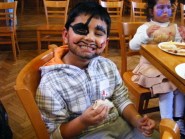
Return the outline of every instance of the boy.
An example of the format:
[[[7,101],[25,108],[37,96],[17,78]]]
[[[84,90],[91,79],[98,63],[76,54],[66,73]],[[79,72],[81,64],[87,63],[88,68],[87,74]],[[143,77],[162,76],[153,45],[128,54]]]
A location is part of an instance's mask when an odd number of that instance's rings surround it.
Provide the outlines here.
[[[42,77],[40,84],[37,91],[36,100],[51,137],[55,139],[64,138],[93,138],[97,139],[106,138],[136,138],[143,139],[152,136],[155,124],[155,122],[146,116],[142,117],[139,115],[131,101],[128,98],[128,90],[124,85],[115,64],[109,60],[100,56],[107,44],[111,21],[109,15],[105,9],[95,2],[79,2],[70,12],[64,29],[63,30],[63,39],[68,46],[64,46],[57,48],[54,58],[43,67],[41,67]],[[105,99],[105,98],[113,102],[114,107],[110,109],[106,106],[102,105],[96,109],[93,109],[93,105],[96,100]],[[155,138],[159,138],[157,134]]]

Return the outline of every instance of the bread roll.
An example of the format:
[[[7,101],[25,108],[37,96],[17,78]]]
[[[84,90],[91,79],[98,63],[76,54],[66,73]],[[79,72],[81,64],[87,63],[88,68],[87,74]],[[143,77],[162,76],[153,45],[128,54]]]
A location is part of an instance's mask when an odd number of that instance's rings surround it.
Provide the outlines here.
[[[93,109],[97,109],[100,105],[104,104],[104,105],[109,107],[110,108],[114,107],[114,104],[110,101],[107,99],[103,99],[105,100],[96,100],[94,106],[93,104]]]

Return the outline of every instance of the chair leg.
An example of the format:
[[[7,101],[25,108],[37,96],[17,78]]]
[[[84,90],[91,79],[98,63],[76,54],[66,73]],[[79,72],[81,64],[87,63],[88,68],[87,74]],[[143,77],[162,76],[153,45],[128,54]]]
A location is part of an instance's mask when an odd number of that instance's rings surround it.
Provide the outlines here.
[[[144,102],[145,101],[144,97],[141,96],[139,102],[140,100],[138,107],[138,112],[141,114],[143,114],[143,110]]]
[[[24,0],[21,0],[21,16],[23,14],[24,8]]]
[[[16,60],[17,62],[16,53],[16,49],[15,42],[14,33],[12,33],[11,35],[12,49],[15,62]]]
[[[37,35],[38,47],[38,54],[41,54],[41,42],[40,35],[40,31],[37,31]]]
[[[39,0],[36,0],[37,11],[39,15]]]
[[[144,108],[145,109],[149,108],[148,107],[149,99],[147,99],[146,101],[145,99]]]
[[[19,54],[20,52],[20,51],[18,43],[17,36],[16,32],[15,31],[15,36],[14,37],[16,45],[16,47]]]

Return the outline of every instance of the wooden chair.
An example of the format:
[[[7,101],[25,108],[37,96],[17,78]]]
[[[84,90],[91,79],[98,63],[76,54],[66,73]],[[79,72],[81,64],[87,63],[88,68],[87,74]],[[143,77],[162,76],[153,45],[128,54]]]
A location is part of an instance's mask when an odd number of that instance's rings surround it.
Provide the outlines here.
[[[119,41],[118,29],[117,25],[117,21],[122,21],[123,4],[123,1],[110,1],[110,2],[99,0],[100,5],[105,8],[106,8],[111,18],[111,28],[109,38],[109,40],[115,40]],[[107,57],[108,49],[108,45],[105,49],[105,57]]]
[[[17,1],[14,2],[7,3],[5,2],[0,2],[0,19],[4,24],[3,23],[0,27],[0,44],[10,44],[12,45],[12,49],[15,62],[17,60],[16,55],[16,47],[19,53],[20,52],[17,39],[16,28],[16,15],[17,5]],[[12,10],[11,12],[7,10]]]
[[[24,8],[25,4],[24,6],[25,0],[21,0],[21,14],[23,14],[24,10]],[[39,0],[36,0],[37,13],[38,12],[39,14]]]
[[[140,23],[142,21],[143,22],[146,21],[146,3],[140,2],[136,2],[132,1],[131,6],[131,20],[132,22],[136,22],[136,19],[139,19]],[[144,21],[143,20],[144,18]]]
[[[46,20],[46,25],[41,26],[37,28],[37,32],[38,48],[38,52],[40,55],[41,51],[41,42],[43,41],[47,41],[49,46],[51,41],[54,42],[63,42],[62,37],[62,30],[66,21],[67,17],[67,15],[69,4],[69,0],[63,1],[50,1],[44,0],[44,5]],[[52,19],[54,20],[51,20]]]
[[[40,82],[41,76],[41,72],[40,74],[39,68],[45,64],[47,62],[53,57],[53,50],[51,49],[43,53],[35,58],[30,62],[22,69],[18,75],[16,80],[16,84],[14,87],[18,96],[24,107],[32,124],[38,138],[41,139],[49,139],[49,136],[43,120],[42,120],[40,112],[35,101],[36,90]]]
[[[160,139],[180,139],[180,129],[176,122],[170,119],[165,118],[161,120],[159,127],[160,135]]]
[[[127,59],[129,56],[138,55],[139,53],[134,51],[130,51],[126,50],[128,49],[125,39],[125,36],[129,36],[130,40],[132,37],[136,32],[137,28],[143,24],[145,23],[143,22],[118,22],[119,35],[120,39],[121,55],[121,75],[123,79],[125,84],[128,88],[131,93],[132,94],[133,94],[136,99],[135,105],[136,103],[136,108],[140,114],[143,114],[152,112],[159,111],[159,107],[157,106],[151,107],[149,108],[148,106],[149,100],[154,98],[156,97],[151,97],[151,93],[149,89],[144,88],[140,86],[136,83],[134,83],[131,79],[134,74],[133,75],[132,70],[127,70]]]
[[[124,14],[127,9],[128,12],[128,9],[132,9],[131,8],[131,3],[132,1],[135,2],[142,2],[142,0],[128,0],[124,0],[123,11]],[[130,11],[131,11],[132,10],[130,10]]]
[[[181,26],[185,26],[184,21],[185,23],[185,4],[180,3],[181,15]]]
[[[172,16],[170,17],[171,21],[171,23],[175,23],[176,14],[178,5],[178,2],[176,0],[175,2],[172,6]]]

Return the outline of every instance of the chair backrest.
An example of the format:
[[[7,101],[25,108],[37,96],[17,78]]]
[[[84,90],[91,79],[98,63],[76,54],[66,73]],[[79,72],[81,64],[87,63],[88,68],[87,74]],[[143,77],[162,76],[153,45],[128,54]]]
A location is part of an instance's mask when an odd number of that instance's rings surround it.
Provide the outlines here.
[[[144,22],[143,20],[147,21],[146,20],[146,3],[140,2],[136,2],[132,1],[131,8],[131,20],[132,22],[136,22],[136,19],[139,19],[140,23],[141,21]]]
[[[107,1],[99,0],[100,5],[105,8],[106,8],[111,18],[112,22],[117,22],[118,20],[121,21],[122,19],[123,5],[123,1]]]
[[[121,55],[121,75],[123,75],[123,73],[127,71],[127,56],[138,55],[139,53],[137,52],[127,50],[129,49],[129,48],[125,40],[125,36],[128,36],[129,38],[129,42],[130,40],[135,34],[137,30],[137,28],[143,24],[145,23],[143,22],[118,22],[118,26],[119,34],[120,41]]]
[[[40,82],[41,76],[41,72],[40,74],[39,68],[49,61],[53,56],[53,50],[51,49],[43,53],[35,58],[30,62],[22,69],[18,75],[16,80],[16,84],[14,87],[19,98],[22,103],[29,118],[32,124],[38,138],[41,139],[49,139],[49,136],[43,120],[42,120],[40,112],[35,101],[35,97],[37,88]]]
[[[185,23],[185,4],[181,3],[180,2],[181,15],[181,26],[184,26],[185,25],[184,21]]]
[[[1,24],[1,28],[3,26],[10,26],[14,27],[15,30],[16,28],[15,29],[16,22],[16,18],[17,4],[18,2],[16,1],[14,2],[9,2],[11,3],[4,2],[0,2],[0,16],[1,14],[0,19],[0,21],[4,23]]]
[[[178,4],[177,0],[176,0],[174,4],[172,6],[172,16],[170,17],[171,21],[171,23],[175,23],[176,14],[177,10]]]
[[[99,4],[107,10],[110,16],[111,20],[111,26],[110,31],[109,40],[115,40],[119,41],[118,30],[117,21],[122,21],[123,4],[124,2],[123,0],[115,1],[117,0],[113,1],[114,0],[110,1],[107,1],[99,0]],[[107,45],[104,52],[105,52],[105,57],[107,57],[108,49],[108,43]]]
[[[44,6],[46,19],[46,23],[47,25],[52,24],[65,24],[65,23],[67,19],[67,15],[68,11],[69,3],[70,0],[60,1],[51,1],[43,0],[44,2]],[[56,20],[53,19],[55,18]]]
[[[175,121],[172,120],[167,118],[165,118],[161,120],[159,127],[160,135],[160,139],[180,139],[180,129]]]

